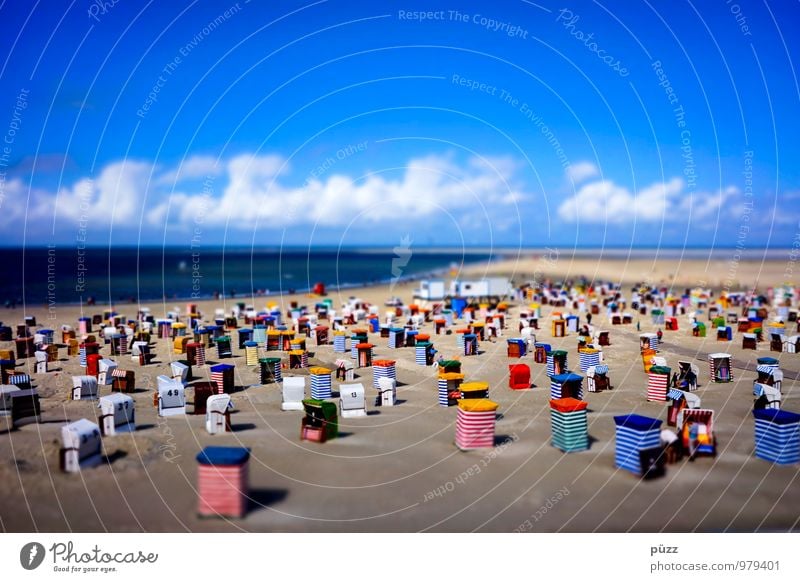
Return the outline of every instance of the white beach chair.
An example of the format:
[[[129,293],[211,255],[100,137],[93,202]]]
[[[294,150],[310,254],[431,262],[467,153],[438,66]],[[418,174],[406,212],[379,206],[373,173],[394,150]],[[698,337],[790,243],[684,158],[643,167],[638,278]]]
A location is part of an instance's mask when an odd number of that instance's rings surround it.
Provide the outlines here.
[[[180,382],[185,386],[188,376],[189,367],[185,364],[181,362],[173,361],[170,365],[171,367],[172,379]]]
[[[147,348],[148,345],[147,342],[141,341],[134,341],[131,345],[131,360],[138,361],[141,354],[143,348]]]
[[[185,389],[182,382],[162,375],[157,377],[158,385],[158,413],[160,417],[165,417],[185,414]]]
[[[305,397],[306,377],[283,377],[281,410],[286,411],[300,411],[304,410],[302,401]]]
[[[73,387],[72,392],[72,400],[93,400],[97,398],[98,394],[98,380],[94,376],[86,375],[72,376],[72,383]]]
[[[39,350],[35,352],[36,365],[35,368],[36,373],[40,374],[47,373],[48,369],[48,356],[47,352]]]
[[[61,433],[62,447],[60,453],[62,471],[73,473],[98,465],[102,462],[101,447],[101,434],[98,425],[86,419],[81,419],[61,427]]]
[[[339,388],[340,396],[340,403],[341,417],[346,418],[361,417],[367,415],[366,409],[364,385],[360,383],[354,384],[340,384]]]
[[[101,385],[109,385],[113,384],[113,379],[112,374],[114,369],[118,367],[117,363],[113,360],[106,358],[104,358],[98,361],[98,383]]]
[[[220,434],[230,430],[230,409],[231,399],[229,394],[216,394],[208,397],[206,403],[206,418],[205,423],[208,434]]]
[[[396,381],[394,378],[384,377],[378,379],[379,388],[378,386],[381,407],[382,406],[394,406],[396,402]]]
[[[112,436],[118,433],[135,431],[135,404],[133,398],[126,394],[117,392],[100,398],[98,405],[100,409],[100,426],[103,436]]]

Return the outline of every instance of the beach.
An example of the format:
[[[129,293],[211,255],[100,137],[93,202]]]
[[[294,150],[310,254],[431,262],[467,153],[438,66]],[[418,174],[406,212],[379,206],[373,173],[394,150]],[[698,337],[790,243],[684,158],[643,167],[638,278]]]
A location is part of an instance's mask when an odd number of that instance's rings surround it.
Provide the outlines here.
[[[679,360],[690,360],[700,368],[699,389],[703,407],[713,409],[718,455],[668,465],[665,477],[646,481],[614,466],[614,415],[633,413],[665,420],[667,404],[645,401],[647,381],[639,352],[639,332],[657,331],[649,316],[637,316],[632,324],[612,326],[603,309],[592,319],[593,326],[610,332],[611,345],[603,349],[614,390],[585,394],[591,449],[568,455],[550,445],[549,379],[530,354],[519,360],[506,357],[506,339],[517,337],[519,314],[526,304],[511,301],[502,338],[481,342],[479,356],[460,355],[455,333],[434,336],[431,322],[421,327],[444,358],[459,358],[467,380],[489,382],[489,397],[499,404],[495,448],[463,452],[454,445],[456,409],[437,405],[436,370],[415,364],[413,348],[388,349],[386,339],[370,332],[376,358],[397,360],[397,406],[376,408],[372,368],[355,368],[356,380],[366,387],[368,416],[339,420],[340,438],[321,444],[300,440],[301,412],[281,412],[279,384],[260,385],[258,366],[248,366],[232,331],[234,359],[218,360],[211,351],[208,360],[236,364],[231,433],[208,435],[201,415],[160,418],[152,404],[157,375],[168,374],[170,361],[185,357],[173,354],[171,341],[152,339],[156,362],[143,367],[126,356],[115,357],[121,368],[136,372],[136,432],[102,439],[108,463],[74,475],[59,472],[60,426],[67,420],[97,418],[97,401],[70,401],[71,376],[84,373],[76,357],[67,358],[63,347],[48,374],[31,374],[41,397],[42,422],[0,433],[0,524],[4,531],[147,532],[219,531],[300,532],[533,532],[788,531],[800,527],[798,466],[779,466],[753,457],[752,387],[757,357],[778,356],[784,373],[783,409],[800,411],[796,379],[800,371],[800,357],[770,352],[767,340],[755,351],[742,349],[741,333],[734,333],[733,342],[718,342],[711,327],[707,338],[692,337],[688,317],[680,315],[678,331],[664,331],[661,354],[675,370]],[[671,288],[677,296],[695,285],[737,291],[757,284],[759,291],[785,283],[789,256],[735,260],[735,250],[706,258],[588,257],[551,249],[521,257],[464,266],[461,278],[504,275],[516,282],[587,278],[621,283],[627,297],[634,281]],[[208,444],[250,447],[250,508],[243,519],[197,517],[197,453]],[[60,336],[60,324],[77,325],[78,316],[103,312],[104,304],[94,306],[58,305],[53,311],[43,304],[3,310],[0,320],[14,328],[28,314]],[[337,310],[353,296],[379,307],[382,320],[387,297],[397,296],[407,305],[413,303],[414,280],[328,291]],[[276,302],[284,313],[294,301],[312,310],[319,297],[303,294],[193,301],[208,320],[219,307],[228,312],[241,300],[259,309]],[[551,305],[543,305],[537,340],[568,351],[569,369],[578,370],[577,333],[554,339],[550,331]],[[114,304],[117,312],[135,320],[137,309],[148,306],[156,319],[175,309],[185,316],[187,300]],[[710,383],[707,355],[718,351],[734,356],[732,383]],[[531,366],[533,389],[515,391],[508,388],[508,365],[519,361]],[[317,346],[308,340],[309,364],[332,368],[339,357],[330,345]],[[193,369],[195,379],[208,380],[209,365]],[[18,360],[18,370],[33,370],[33,359]],[[308,375],[308,370],[284,370],[284,375]],[[0,348],[13,348],[13,342],[0,342]],[[187,389],[187,402],[193,402],[191,385]],[[798,333],[791,322],[786,334]]]

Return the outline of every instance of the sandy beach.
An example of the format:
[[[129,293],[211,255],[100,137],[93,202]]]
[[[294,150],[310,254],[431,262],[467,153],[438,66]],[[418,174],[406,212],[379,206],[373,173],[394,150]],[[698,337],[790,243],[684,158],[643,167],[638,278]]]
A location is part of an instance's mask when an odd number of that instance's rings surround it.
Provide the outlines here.
[[[58,471],[59,430],[64,421],[97,417],[96,401],[70,401],[71,376],[84,373],[76,357],[68,358],[64,347],[48,374],[31,374],[41,397],[43,422],[0,433],[0,525],[4,531],[129,531],[412,532],[613,531],[786,531],[800,528],[800,480],[797,466],[778,466],[753,457],[752,384],[757,357],[777,356],[784,371],[783,409],[800,411],[796,379],[800,371],[800,356],[771,353],[766,341],[755,351],[741,349],[741,335],[735,332],[732,343],[693,337],[687,316],[680,316],[678,331],[664,331],[662,354],[674,368],[679,360],[691,360],[700,367],[699,392],[704,407],[714,409],[718,456],[668,465],[665,477],[647,482],[614,467],[614,415],[633,413],[665,419],[667,404],[645,401],[646,377],[642,367],[636,325],[611,326],[603,310],[591,323],[610,332],[611,345],[603,350],[614,390],[587,394],[591,450],[567,455],[550,445],[549,379],[530,354],[521,360],[531,366],[534,388],[523,392],[508,389],[508,365],[520,361],[506,357],[506,338],[516,337],[521,304],[512,302],[504,335],[495,342],[482,342],[479,356],[459,356],[455,335],[431,335],[435,348],[447,358],[460,357],[467,380],[489,381],[491,399],[499,403],[496,448],[462,453],[454,444],[456,410],[437,406],[436,370],[414,364],[414,348],[389,349],[379,334],[370,334],[376,357],[397,360],[398,406],[374,407],[373,368],[356,369],[356,380],[366,386],[368,417],[340,420],[341,437],[323,444],[300,441],[301,412],[281,412],[279,385],[259,385],[258,367],[247,366],[233,331],[235,378],[233,433],[208,435],[201,416],[158,417],[152,402],[156,376],[167,373],[173,357],[171,341],[153,339],[155,362],[143,368],[126,356],[116,358],[121,368],[136,371],[136,432],[103,440],[109,463],[74,475]],[[468,267],[461,276],[508,275],[517,283],[534,278],[580,278],[671,286],[679,296],[685,288],[701,284],[720,289],[733,280],[731,291],[756,284],[761,291],[784,282],[787,260],[751,261],[731,261],[574,258],[561,253]],[[251,507],[244,519],[235,520],[196,517],[196,454],[206,445],[249,446]],[[41,327],[76,326],[81,306],[58,306],[52,320],[45,305],[3,311],[0,320],[13,327],[32,314]],[[415,282],[330,292],[336,309],[352,295],[382,307],[385,299],[393,295],[410,304]],[[229,309],[240,300],[259,308],[276,301],[285,312],[292,300],[312,308],[318,298],[301,295],[199,302],[200,310],[212,320],[215,308]],[[550,328],[550,305],[544,305],[537,339],[569,352],[569,368],[578,370],[577,334],[553,339]],[[722,350],[734,356],[734,382],[710,384],[707,355]],[[331,367],[340,355],[309,340],[310,364]],[[176,307],[185,315],[186,302],[147,303],[156,319]],[[121,304],[114,307],[128,318],[136,318],[137,304]],[[647,315],[639,317],[641,332],[657,331]],[[209,366],[194,369],[195,379],[208,380]],[[18,361],[18,369],[33,371],[33,358]],[[102,313],[104,306],[84,307],[84,314]],[[307,375],[307,370],[284,370],[284,374]],[[13,348],[13,342],[0,342],[0,348]],[[194,399],[189,385],[186,401]],[[433,333],[429,322],[422,331]]]

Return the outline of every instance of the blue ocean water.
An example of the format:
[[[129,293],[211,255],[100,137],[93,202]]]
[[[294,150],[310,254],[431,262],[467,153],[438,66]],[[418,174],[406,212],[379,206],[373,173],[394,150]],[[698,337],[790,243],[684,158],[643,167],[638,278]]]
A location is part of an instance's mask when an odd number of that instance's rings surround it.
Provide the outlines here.
[[[366,250],[311,249],[191,248],[120,247],[79,249],[72,247],[5,248],[1,250],[5,275],[0,281],[0,301],[41,305],[75,304],[93,298],[99,303],[109,303],[213,297],[217,294],[246,298],[254,295],[302,292],[321,282],[329,289],[411,278],[433,272],[457,269],[464,264],[492,260],[492,252],[439,251],[427,249],[418,252],[412,247]]]

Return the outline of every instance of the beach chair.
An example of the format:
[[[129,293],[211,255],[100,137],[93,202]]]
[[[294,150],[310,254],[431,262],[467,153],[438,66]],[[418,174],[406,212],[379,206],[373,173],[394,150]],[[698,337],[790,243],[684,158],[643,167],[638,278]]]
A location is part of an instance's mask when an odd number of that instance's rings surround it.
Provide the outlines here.
[[[249,496],[248,471],[250,452],[248,448],[210,446],[205,448],[195,457],[198,462],[197,487],[198,501],[197,512],[200,517],[215,517],[240,518],[245,515]]]
[[[608,366],[604,364],[600,364],[589,367],[586,372],[587,384],[587,392],[601,392],[605,390],[611,390],[612,388],[608,374],[609,370]]]
[[[660,440],[662,420],[660,420],[635,414],[614,416],[616,428],[615,459],[615,467],[627,470],[643,478],[651,478],[660,476],[664,474],[664,462]]]
[[[531,372],[529,366],[526,364],[509,364],[509,387],[514,390],[530,389],[531,385]]]
[[[185,390],[182,383],[166,376],[161,375],[157,377],[158,387],[158,413],[160,417],[165,417],[185,414]]]
[[[755,381],[753,386],[754,406],[754,410],[763,409],[780,409],[782,397],[779,389],[773,386],[756,382]]]
[[[360,382],[355,384],[342,384],[339,386],[340,398],[340,411],[342,418],[349,418],[366,416],[365,392],[364,387]]]
[[[713,417],[714,411],[709,409],[685,409],[683,412],[681,434],[684,450],[689,454],[690,460],[700,455],[707,456],[716,456],[716,440],[713,430]]]
[[[382,377],[378,379],[378,387],[379,395],[377,401],[378,404],[382,406],[394,406],[396,402],[396,388],[397,384],[395,378],[387,377]]]
[[[135,432],[135,404],[132,397],[121,393],[113,393],[113,394],[101,397],[98,404],[100,410],[99,425],[103,436],[113,436],[121,432]]]
[[[582,383],[583,377],[577,374],[568,372],[561,374],[550,375],[551,384],[550,391],[550,399],[572,398],[579,400],[583,400],[583,394]]]
[[[337,437],[338,433],[338,425],[337,408],[334,403],[315,399],[304,399],[303,406],[306,414],[301,423],[301,440],[307,440],[321,443]]]
[[[113,385],[113,372],[118,366],[115,361],[107,358],[101,358],[98,363],[98,385]]]
[[[533,351],[536,343],[536,336],[532,327],[521,327],[520,335],[524,342],[526,347],[526,351]]]
[[[61,432],[60,467],[63,472],[72,473],[79,472],[84,469],[97,466],[102,462],[101,447],[101,433],[98,425],[86,419],[81,419],[61,427]]]
[[[122,370],[117,368],[112,371],[112,392],[123,392],[130,393],[135,392],[135,373],[131,370]]]
[[[800,414],[789,412],[784,410],[766,409],[752,410],[755,422],[755,456],[773,463],[784,465],[790,465],[800,463]]]
[[[282,397],[281,410],[286,411],[303,410],[303,400],[305,397],[306,381],[305,377],[284,377],[282,385]]]
[[[40,421],[41,412],[38,393],[36,389],[31,388],[21,389],[15,385],[2,385],[0,388],[0,417],[4,416],[11,419],[11,426],[16,427],[22,424],[35,423]]]
[[[680,439],[676,433],[668,429],[662,429],[660,433],[660,441],[663,451],[664,459],[666,464],[674,464],[683,459],[683,451]]]
[[[727,326],[723,326],[717,327],[717,341],[732,341],[732,328]]]
[[[72,376],[72,383],[73,387],[71,395],[71,400],[95,400],[98,396],[98,380],[96,377],[87,375]]]
[[[36,364],[35,365],[35,373],[39,374],[43,374],[47,373],[48,369],[48,355],[46,351],[37,350],[34,355],[35,355]]]
[[[570,398],[550,399],[551,431],[551,445],[567,453],[582,451],[589,449],[587,410],[588,403]]]
[[[458,402],[455,443],[458,448],[464,451],[483,448],[490,448],[494,446],[496,420],[498,404],[485,398],[461,400]]]
[[[335,361],[336,373],[336,379],[341,380],[346,382],[353,381],[356,373],[354,372],[355,366],[352,360],[338,359]]]
[[[172,379],[177,380],[185,385],[187,381],[189,373],[189,366],[181,362],[171,362],[170,364]]]
[[[231,399],[229,394],[212,394],[206,401],[206,411],[205,426],[208,433],[213,435],[231,431],[230,418],[230,411]]]

